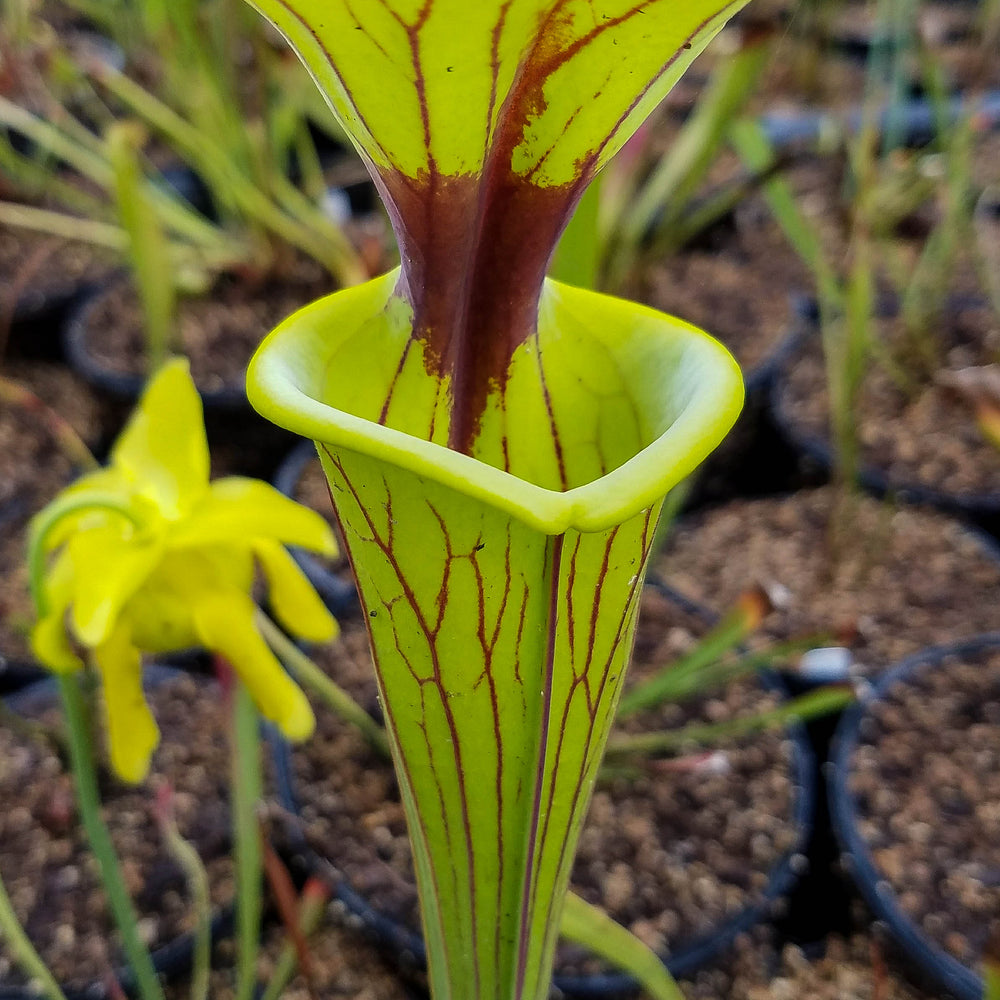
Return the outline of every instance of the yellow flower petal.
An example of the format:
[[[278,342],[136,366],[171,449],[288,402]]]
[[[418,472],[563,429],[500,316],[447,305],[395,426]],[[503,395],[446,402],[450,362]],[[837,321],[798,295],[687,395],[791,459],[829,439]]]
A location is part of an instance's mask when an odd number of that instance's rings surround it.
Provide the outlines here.
[[[231,665],[249,691],[262,715],[275,723],[289,739],[299,741],[308,738],[314,729],[315,722],[311,707],[302,692],[281,666],[255,627],[254,620],[255,607],[248,595],[234,590],[215,593],[200,601],[195,613],[195,622],[204,644],[207,648],[222,655]]]
[[[172,529],[169,545],[175,547],[232,542],[249,543],[254,539],[269,538],[327,555],[336,554],[336,541],[330,526],[319,514],[293,501],[263,481],[239,477],[228,477],[214,482],[205,497],[187,517]]]
[[[67,673],[83,668],[83,663],[70,644],[66,631],[64,613],[48,614],[37,622],[32,630],[30,641],[32,653],[39,662],[48,669],[57,673]]]
[[[254,564],[249,548],[238,548],[231,546],[200,549],[168,550],[161,561],[122,611],[122,617],[129,620],[134,642],[146,652],[166,652],[200,645],[202,641],[195,624],[195,612],[200,603],[219,590],[237,590],[250,594],[254,579]]]
[[[268,601],[276,617],[289,631],[305,640],[313,642],[325,642],[333,639],[338,631],[337,623],[316,592],[306,576],[286,550],[279,543],[269,540],[258,540],[253,545],[253,551],[259,560],[268,584]]]
[[[94,648],[94,657],[103,679],[110,759],[114,771],[124,780],[133,783],[141,782],[148,773],[150,758],[159,741],[159,730],[146,702],[142,687],[141,657],[138,649],[132,644],[127,628],[119,627],[113,631],[107,640]]]
[[[71,619],[74,632],[83,644],[94,647],[108,638],[123,607],[142,586],[162,558],[162,544],[156,538],[143,542],[123,538],[116,526],[105,526],[76,534],[68,542],[67,551],[72,562],[74,574]]]
[[[173,359],[165,364],[148,385],[136,411],[112,450],[112,466],[126,472],[136,491],[154,501],[166,518],[177,517],[193,504],[207,488],[209,473],[209,454],[204,428],[202,403],[190,377],[187,360]]]
[[[44,583],[46,611],[44,615],[34,626],[30,639],[32,652],[42,665],[55,672],[69,672],[80,668],[84,665],[73,649],[66,631],[66,619],[73,592],[74,576],[73,562],[68,552],[63,551],[53,562]]]

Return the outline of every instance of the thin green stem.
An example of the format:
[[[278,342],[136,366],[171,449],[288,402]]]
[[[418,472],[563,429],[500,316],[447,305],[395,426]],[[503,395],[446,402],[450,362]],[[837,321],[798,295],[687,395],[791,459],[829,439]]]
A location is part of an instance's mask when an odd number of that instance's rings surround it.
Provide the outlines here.
[[[813,691],[778,706],[752,715],[717,723],[693,724],[673,730],[612,737],[608,742],[606,756],[612,758],[630,754],[673,753],[689,743],[710,744],[760,731],[783,727],[789,724],[803,721],[841,709],[854,700],[855,695],[851,687],[835,685]]]
[[[184,873],[191,895],[197,922],[195,927],[190,992],[190,1000],[208,1000],[210,983],[211,959],[211,906],[209,881],[206,869],[196,849],[182,837],[172,816],[165,816],[161,822],[161,828],[168,849]]]
[[[145,139],[143,130],[133,122],[114,123],[107,131],[106,138],[115,180],[114,191],[119,219],[128,236],[128,257],[142,309],[147,371],[152,376],[168,358],[172,349],[179,346],[176,283],[170,267],[168,238],[164,228],[146,196],[146,187],[139,160],[139,151]]]
[[[111,168],[101,156],[64,134],[60,129],[36,116],[0,95],[0,123],[20,132],[27,138],[77,170],[86,177],[106,189],[112,181]]]
[[[137,527],[139,523],[135,513],[126,502],[113,494],[89,493],[85,491],[77,494],[66,494],[58,498],[41,511],[32,521],[30,526],[27,558],[30,590],[37,612],[41,617],[46,613],[47,605],[45,594],[45,574],[48,537],[55,527],[66,517],[84,510],[106,510],[120,515]]]
[[[2,879],[0,879],[0,939],[5,940],[14,959],[29,976],[40,984],[45,995],[51,1000],[66,1000],[60,987],[29,940],[15,913]]]
[[[122,947],[133,974],[141,1000],[164,1000],[164,995],[147,948],[139,936],[137,916],[128,892],[109,832],[101,816],[98,784],[84,702],[76,675],[59,675],[59,686],[67,721],[70,755],[78,807],[88,841],[96,859],[106,895],[122,940]]]
[[[328,898],[328,891],[319,883],[307,882],[302,895],[298,916],[298,932],[303,940],[309,937],[315,930],[323,916]],[[289,983],[298,968],[299,958],[298,950],[292,940],[285,940],[270,980],[260,1000],[278,1000]]]
[[[106,192],[112,190],[114,183],[114,174],[107,157],[106,147],[102,145],[98,150],[93,150],[0,95],[0,123],[21,132],[38,145],[63,161],[97,184]],[[229,244],[230,238],[179,200],[149,184],[148,195],[165,225],[178,234],[203,247],[216,249]]]
[[[0,203],[0,220],[3,224],[89,244],[122,253],[128,248],[128,237],[122,228],[112,224],[90,219],[83,219],[63,212],[38,208],[33,206],[11,203]]]
[[[258,713],[251,697],[243,684],[234,678],[233,706],[232,807],[236,877],[236,1000],[251,1000],[256,984],[256,963],[260,938],[263,870],[257,809],[262,792]]]
[[[685,686],[746,638],[755,625],[739,607],[729,614],[703,638],[693,650],[678,661],[669,664],[654,676],[634,688],[621,699],[617,714],[618,719],[624,718],[641,710],[677,698],[679,692],[686,690]]]
[[[165,136],[198,168],[217,191],[223,192],[243,214],[323,264],[345,286],[358,283],[366,277],[357,255],[339,229],[316,214],[311,225],[307,225],[277,204],[255,185],[232,160],[224,147],[185,120],[171,108],[124,75],[103,67],[95,68],[95,76],[116,96],[125,102],[151,126]],[[287,187],[282,187],[283,197],[289,198]],[[299,199],[293,199],[297,209],[302,207]]]
[[[265,639],[288,670],[298,681],[311,690],[332,710],[344,720],[356,726],[373,747],[386,759],[390,758],[389,742],[385,730],[343,689],[330,678],[304,653],[294,644],[274,622],[259,610],[255,621]]]

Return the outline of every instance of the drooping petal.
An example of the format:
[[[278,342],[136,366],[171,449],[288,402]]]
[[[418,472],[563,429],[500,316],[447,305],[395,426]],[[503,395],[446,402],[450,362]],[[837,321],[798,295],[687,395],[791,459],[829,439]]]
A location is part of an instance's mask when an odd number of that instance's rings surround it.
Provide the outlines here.
[[[304,694],[284,670],[254,625],[255,606],[247,594],[234,590],[214,591],[200,601],[195,611],[195,623],[205,647],[222,655],[231,665],[248,689],[261,713],[276,724],[287,738],[299,741],[311,736],[315,723],[312,710]]]
[[[69,673],[83,668],[83,663],[70,642],[66,627],[66,605],[56,605],[52,610],[36,622],[31,633],[30,644],[33,655],[46,668],[57,673]]]
[[[95,646],[109,637],[124,606],[142,586],[163,556],[162,542],[156,537],[143,541],[123,537],[117,527],[109,525],[76,534],[68,542],[67,551],[72,562],[74,576],[71,615],[74,632],[84,645]]]
[[[338,631],[337,623],[324,604],[308,579],[286,550],[279,543],[269,540],[259,540],[253,544],[253,550],[261,565],[268,584],[268,600],[275,615],[284,627],[297,636],[311,642],[325,642],[333,639]]]
[[[48,669],[58,673],[67,673],[83,668],[83,663],[70,644],[66,631],[64,616],[60,614],[49,614],[39,620],[33,628],[30,641],[32,653],[39,662]]]
[[[267,538],[308,549],[326,555],[334,555],[337,551],[335,538],[329,525],[319,514],[295,502],[260,480],[238,477],[229,477],[215,481],[200,503],[170,533],[169,544],[171,548],[210,545],[232,542],[248,544],[254,539]]]
[[[126,781],[136,783],[142,781],[148,773],[150,758],[159,741],[159,731],[143,693],[140,651],[133,645],[127,626],[120,626],[113,630],[106,640],[94,648],[94,659],[102,675],[110,757],[113,770]]]
[[[73,593],[74,575],[74,564],[68,552],[64,550],[56,557],[49,570],[44,583],[44,612],[33,628],[30,641],[33,654],[48,669],[58,672],[69,672],[82,668],[83,663],[72,647],[66,629],[66,620]]]
[[[154,501],[165,517],[175,518],[192,505],[207,488],[209,473],[209,453],[204,429],[202,403],[190,377],[187,360],[173,359],[165,364],[149,384],[130,422],[112,450],[112,465],[126,473],[136,491]]]

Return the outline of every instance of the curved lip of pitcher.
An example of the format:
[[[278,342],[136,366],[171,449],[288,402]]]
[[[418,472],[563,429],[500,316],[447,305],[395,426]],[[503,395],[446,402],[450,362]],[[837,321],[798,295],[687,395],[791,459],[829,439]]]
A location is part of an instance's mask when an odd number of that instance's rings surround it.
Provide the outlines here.
[[[571,529],[584,532],[605,530],[650,507],[696,468],[721,441],[740,413],[744,394],[742,376],[734,359],[717,341],[695,327],[644,306],[621,300],[623,316],[659,317],[672,328],[689,331],[702,352],[705,377],[670,427],[626,462],[605,475],[567,491],[549,490],[464,454],[336,408],[315,398],[307,390],[310,373],[322,367],[323,358],[309,357],[302,344],[318,321],[327,326],[336,312],[355,304],[395,277],[392,273],[362,285],[336,292],[297,311],[266,338],[251,361],[247,374],[247,392],[251,403],[266,419],[316,442],[349,449],[396,465],[503,511],[544,534],[560,534]],[[573,295],[600,295],[573,288]]]

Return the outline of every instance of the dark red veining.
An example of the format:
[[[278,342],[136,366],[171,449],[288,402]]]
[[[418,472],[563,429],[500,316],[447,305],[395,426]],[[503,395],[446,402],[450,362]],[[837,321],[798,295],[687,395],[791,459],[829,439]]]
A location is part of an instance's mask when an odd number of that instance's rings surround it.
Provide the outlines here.
[[[428,366],[435,376],[450,378],[452,402],[449,447],[469,453],[478,430],[479,418],[490,392],[502,386],[515,349],[535,332],[542,283],[554,248],[576,202],[575,189],[582,186],[539,187],[507,171],[492,171],[483,178],[426,174],[417,182],[398,174],[381,176],[382,184],[400,248],[402,263],[401,291],[414,310],[414,334],[424,344]]]

